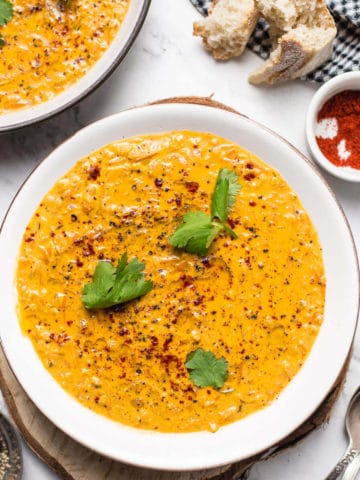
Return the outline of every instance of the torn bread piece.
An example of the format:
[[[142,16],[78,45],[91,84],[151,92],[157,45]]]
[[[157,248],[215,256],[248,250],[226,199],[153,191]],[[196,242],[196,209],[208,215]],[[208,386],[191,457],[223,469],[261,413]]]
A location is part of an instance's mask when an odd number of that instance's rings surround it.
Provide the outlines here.
[[[256,0],[256,3],[261,15],[268,21],[270,25],[283,33],[288,31],[300,24],[305,24],[311,20],[315,13],[317,2],[317,0]]]
[[[218,0],[214,5],[208,16],[199,22],[195,22],[193,31],[194,35],[202,37],[205,47],[212,52],[215,59],[226,60],[235,57],[240,56],[244,50],[251,34],[252,33],[259,18],[259,13],[254,0]]]
[[[282,36],[278,41],[278,46],[271,54],[268,60],[255,72],[249,76],[249,81],[253,84],[272,84],[300,77],[308,73],[316,68],[330,58],[332,53],[332,44],[336,34],[336,29],[334,21],[323,0],[318,0],[316,9],[313,18],[305,24],[300,24]]]

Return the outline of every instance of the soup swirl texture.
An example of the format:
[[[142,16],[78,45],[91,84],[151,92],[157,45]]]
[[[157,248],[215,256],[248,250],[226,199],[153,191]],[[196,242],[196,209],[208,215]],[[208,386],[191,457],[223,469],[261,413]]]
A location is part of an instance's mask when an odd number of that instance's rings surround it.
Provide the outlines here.
[[[56,183],[43,199],[25,231],[18,262],[17,281],[20,320],[23,331],[31,340],[45,367],[63,388],[85,406],[112,419],[134,427],[167,432],[214,431],[266,406],[275,399],[303,365],[317,335],[323,319],[325,283],[322,255],[316,232],[297,195],[277,172],[257,157],[234,143],[209,133],[176,131],[122,140],[106,146],[82,159]],[[234,239],[223,231],[214,239],[207,255],[203,257],[173,248],[169,240],[185,213],[193,211],[209,212],[216,177],[222,167],[235,171],[242,187],[227,220],[238,237]],[[153,282],[152,290],[138,299],[110,308],[88,310],[80,299],[83,287],[90,282],[99,260],[106,260],[115,265],[126,251],[129,260],[135,257],[145,264],[145,276]],[[200,348],[227,362],[228,376],[222,388],[197,387],[191,380],[185,364],[188,355]]]

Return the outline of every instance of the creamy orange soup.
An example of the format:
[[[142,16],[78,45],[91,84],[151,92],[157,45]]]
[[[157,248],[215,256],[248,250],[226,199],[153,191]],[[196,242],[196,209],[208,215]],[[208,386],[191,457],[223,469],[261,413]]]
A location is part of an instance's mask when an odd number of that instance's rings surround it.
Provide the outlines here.
[[[85,406],[112,419],[135,427],[165,432],[214,431],[223,425],[240,419],[266,406],[275,399],[303,365],[317,335],[323,318],[325,282],[321,249],[312,223],[297,196],[278,173],[254,155],[231,142],[208,133],[181,131],[117,141],[82,159],[60,179],[43,199],[26,229],[19,258],[17,277],[20,322],[24,332],[31,340],[45,367],[63,388]],[[206,258],[172,248],[169,238],[187,211],[209,212],[211,197],[218,172],[223,167],[236,171],[242,186],[230,215],[229,222],[239,238],[233,239],[223,231],[216,237]],[[124,252],[145,263],[145,278],[153,280],[153,289],[143,297],[120,306],[98,310],[87,310],[81,300],[82,288],[91,281],[98,260],[108,260],[115,265]],[[198,347],[228,361],[228,378],[221,388],[198,388],[191,382],[185,363],[188,354]]]
[[[0,33],[5,43],[0,49],[0,114],[26,107],[30,107],[53,98],[81,78],[95,63],[109,46],[117,33],[126,15],[130,0],[12,0],[14,11],[13,18],[4,26],[0,28]]]

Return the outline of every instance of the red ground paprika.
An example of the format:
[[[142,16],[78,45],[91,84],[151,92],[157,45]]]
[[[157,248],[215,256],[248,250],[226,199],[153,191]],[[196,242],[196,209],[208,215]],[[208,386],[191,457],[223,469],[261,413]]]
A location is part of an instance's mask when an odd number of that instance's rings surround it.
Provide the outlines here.
[[[337,166],[348,166],[356,169],[360,169],[360,90],[346,90],[335,95],[325,102],[319,112],[317,117],[316,134],[316,140],[319,147],[322,152],[327,159]]]

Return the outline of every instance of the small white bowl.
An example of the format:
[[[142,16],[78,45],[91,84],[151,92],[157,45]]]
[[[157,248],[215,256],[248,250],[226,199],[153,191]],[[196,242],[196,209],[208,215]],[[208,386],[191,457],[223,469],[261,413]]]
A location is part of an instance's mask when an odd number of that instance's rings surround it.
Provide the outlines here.
[[[346,90],[360,90],[360,71],[355,71],[340,75],[327,82],[317,91],[312,100],[308,109],[306,121],[306,136],[309,149],[313,159],[324,169],[331,174],[342,179],[353,182],[360,182],[360,169],[358,170],[347,166],[345,167],[336,166],[327,159],[321,151],[317,143],[315,133],[315,128],[317,120],[317,114],[327,100],[339,93]]]

